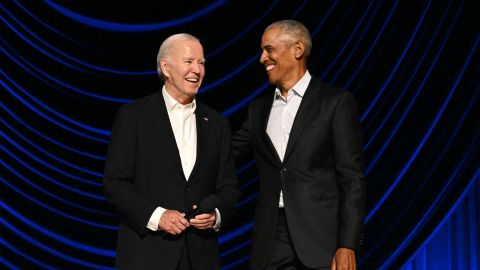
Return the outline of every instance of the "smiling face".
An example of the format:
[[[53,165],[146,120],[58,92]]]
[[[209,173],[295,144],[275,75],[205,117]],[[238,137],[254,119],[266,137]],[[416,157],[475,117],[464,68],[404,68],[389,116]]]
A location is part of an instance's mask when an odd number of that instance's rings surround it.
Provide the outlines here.
[[[205,75],[205,60],[202,46],[197,40],[180,38],[173,41],[172,46],[168,52],[168,54],[160,59],[160,65],[163,75],[165,78],[165,87],[168,93],[178,102],[182,104],[187,104],[192,102],[196,95]]]
[[[306,63],[303,54],[303,45],[288,35],[282,32],[279,27],[274,27],[265,31],[262,37],[261,42],[262,53],[260,58],[260,62],[265,68],[269,81],[283,91],[286,91],[295,85],[303,76],[306,70]]]

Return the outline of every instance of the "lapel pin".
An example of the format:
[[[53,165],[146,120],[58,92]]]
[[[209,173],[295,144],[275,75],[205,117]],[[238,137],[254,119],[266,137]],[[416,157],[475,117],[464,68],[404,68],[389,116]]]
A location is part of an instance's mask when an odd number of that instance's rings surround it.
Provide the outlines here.
[[[204,120],[208,122],[208,118],[207,117],[203,117]]]

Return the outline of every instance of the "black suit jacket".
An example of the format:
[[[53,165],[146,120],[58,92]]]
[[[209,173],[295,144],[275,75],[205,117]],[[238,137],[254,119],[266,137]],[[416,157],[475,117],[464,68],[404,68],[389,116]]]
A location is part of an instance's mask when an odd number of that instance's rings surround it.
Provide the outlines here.
[[[216,238],[217,234],[214,230],[198,230],[191,227],[184,233],[179,236],[170,236],[160,231],[156,232],[149,230],[146,226],[150,217],[157,206],[184,212],[191,209],[193,204],[197,204],[206,199],[220,211],[223,224],[229,217],[239,194],[238,184],[231,152],[231,132],[227,119],[215,111],[198,102],[195,113],[197,129],[197,153],[196,162],[188,180],[184,176],[179,155],[163,97],[161,91],[121,107],[115,119],[105,167],[104,182],[104,191],[107,198],[119,212],[121,217],[117,247],[116,266],[120,269],[175,269],[178,262],[183,245],[187,243],[192,265],[196,269],[220,269]]]
[[[273,244],[280,190],[282,189],[288,226],[296,253],[303,264],[312,268],[329,266],[338,247],[357,249],[359,245],[365,209],[365,184],[363,172],[363,156],[361,132],[355,99],[349,92],[324,84],[312,77],[297,113],[290,134],[283,162],[282,163],[266,131],[269,116],[273,101],[273,94],[265,96],[254,101],[250,105],[247,118],[242,127],[233,137],[235,160],[240,164],[247,161],[253,153],[260,178],[260,188],[254,220],[252,256],[250,264],[252,269],[263,269],[269,259]]]

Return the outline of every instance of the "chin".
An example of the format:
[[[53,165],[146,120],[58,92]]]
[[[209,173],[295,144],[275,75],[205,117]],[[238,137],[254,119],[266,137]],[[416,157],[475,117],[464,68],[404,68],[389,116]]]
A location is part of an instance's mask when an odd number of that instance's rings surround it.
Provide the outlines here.
[[[198,92],[198,88],[197,90],[187,93],[187,95],[191,98],[195,98],[195,97]]]
[[[276,84],[277,81],[276,78],[273,77],[269,75],[268,78],[269,82],[272,84]]]
[[[191,87],[185,91],[187,95],[193,95],[197,94],[198,90],[199,90],[199,86],[195,86],[197,87]]]

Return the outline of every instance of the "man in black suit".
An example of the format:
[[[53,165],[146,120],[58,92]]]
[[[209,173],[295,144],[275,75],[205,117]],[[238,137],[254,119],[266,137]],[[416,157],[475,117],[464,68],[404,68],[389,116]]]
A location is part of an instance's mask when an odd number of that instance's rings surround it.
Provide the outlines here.
[[[259,98],[250,104],[247,118],[242,127],[233,135],[234,155],[238,165],[254,156],[260,178],[260,190],[258,195],[254,221],[252,253],[250,264],[251,269],[356,269],[355,252],[359,245],[365,209],[366,185],[362,171],[364,165],[360,124],[354,97],[342,89],[325,84],[310,75],[306,66],[312,44],[310,35],[306,27],[297,21],[288,20],[276,22],[267,27],[262,36],[260,63],[264,65],[270,82],[276,86],[275,93]]]
[[[219,256],[216,237],[218,229],[230,215],[239,195],[238,185],[232,156],[230,127],[227,119],[217,112],[196,100],[195,96],[201,84],[205,74],[203,47],[197,38],[188,34],[176,34],[166,39],[160,47],[157,59],[158,70],[165,83],[162,90],[121,107],[115,119],[105,167],[104,182],[104,190],[107,198],[119,212],[121,217],[117,247],[116,267],[120,269],[204,270],[220,269]],[[195,208],[202,211],[190,217],[184,215]]]

